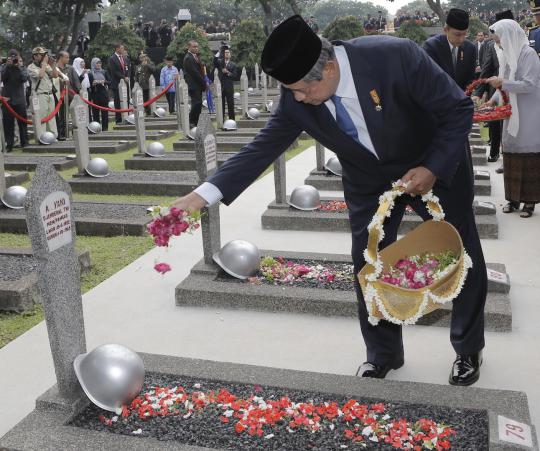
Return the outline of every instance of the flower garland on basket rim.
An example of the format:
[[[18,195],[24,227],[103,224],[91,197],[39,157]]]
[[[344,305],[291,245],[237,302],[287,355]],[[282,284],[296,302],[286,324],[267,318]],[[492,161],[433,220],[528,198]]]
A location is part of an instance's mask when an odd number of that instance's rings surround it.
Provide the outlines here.
[[[477,123],[480,122],[486,122],[502,120],[509,118],[512,114],[512,108],[509,102],[508,94],[503,89],[498,89],[501,94],[504,105],[491,108],[475,108],[473,118],[473,122]],[[471,96],[478,85],[487,83],[487,79],[479,79],[472,82],[465,90],[465,95]]]
[[[371,257],[367,246],[363,253],[365,261],[374,268],[374,271],[364,276],[367,282],[364,294],[366,304],[369,315],[368,321],[373,325],[377,325],[380,319],[372,315],[374,303],[386,320],[397,325],[411,325],[416,323],[424,314],[430,300],[438,304],[443,304],[451,301],[459,295],[464,285],[468,270],[473,267],[472,260],[463,248],[463,262],[456,289],[447,296],[437,296],[427,287],[424,292],[422,301],[415,315],[405,320],[401,320],[391,315],[384,305],[375,286],[371,282],[379,280],[383,270],[383,263],[378,251],[375,258]],[[370,235],[374,230],[377,234],[377,248],[385,237],[383,225],[386,217],[390,217],[396,198],[402,195],[404,191],[400,189],[403,185],[399,182],[394,182],[391,190],[385,192],[379,198],[379,205],[388,203],[387,212],[383,215],[376,212],[367,228]],[[443,221],[445,217],[444,211],[432,208],[433,203],[439,205],[439,200],[431,190],[421,197],[434,221]]]

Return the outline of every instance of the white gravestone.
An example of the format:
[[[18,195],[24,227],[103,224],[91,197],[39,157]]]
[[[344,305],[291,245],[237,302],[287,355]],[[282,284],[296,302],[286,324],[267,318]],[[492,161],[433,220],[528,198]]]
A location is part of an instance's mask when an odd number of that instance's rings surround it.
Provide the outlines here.
[[[325,169],[325,149],[323,145],[318,142],[316,142],[316,167],[317,171],[324,171]]]
[[[183,132],[182,121],[183,114],[182,109],[181,86],[180,81],[183,77],[181,70],[179,75],[175,81],[175,109],[177,113],[176,116],[177,126],[177,130],[180,134]]]
[[[34,136],[35,144],[40,145],[39,139],[40,135],[44,132],[45,128],[41,121],[42,117],[42,113],[39,102],[39,97],[35,94],[31,95],[32,117],[32,123],[34,132]]]
[[[119,86],[120,108],[123,109],[127,109],[128,107],[128,88],[125,81],[120,79]],[[127,112],[123,112],[121,113],[122,123],[127,123],[127,118],[128,114]]]
[[[263,105],[267,112],[268,111],[270,110],[267,108],[268,100],[268,80],[267,76],[265,72],[261,72],[261,82],[263,94]]]
[[[242,73],[240,78],[241,92],[242,114],[243,118],[247,117],[247,113],[249,108],[248,101],[248,79],[245,67],[242,69]]]
[[[151,75],[149,79],[149,96],[148,94],[149,99],[151,99],[156,96],[156,81],[153,75]],[[154,102],[149,105],[151,115],[155,117],[156,107],[156,102]]]
[[[222,99],[222,91],[221,82],[218,73],[218,69],[215,69],[214,74],[214,81],[215,97],[216,125],[219,130],[223,127],[224,117],[224,113]]]
[[[189,101],[188,90],[187,85],[184,79],[182,78],[179,83],[179,92],[181,103],[181,110],[182,130],[185,137],[186,137],[190,130],[189,123],[189,106],[188,99]]]
[[[138,151],[141,154],[145,154],[146,150],[145,117],[144,106],[143,92],[138,83],[135,83],[134,88],[132,94],[132,98],[134,102],[134,109],[135,123],[136,135]]]
[[[254,67],[255,77],[255,89],[257,89],[258,90],[260,88],[259,67],[258,63],[255,63],[255,69]]]
[[[70,107],[74,128],[73,132],[77,163],[78,170],[81,175],[84,171],[90,160],[89,144],[87,124],[88,126],[88,110],[87,106],[77,94],[73,100]]]

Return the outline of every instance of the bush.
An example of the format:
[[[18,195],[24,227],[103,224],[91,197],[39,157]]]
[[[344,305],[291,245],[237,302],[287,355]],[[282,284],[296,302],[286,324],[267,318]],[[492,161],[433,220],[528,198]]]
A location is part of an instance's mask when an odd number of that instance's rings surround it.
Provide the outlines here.
[[[199,45],[199,56],[201,63],[202,63],[208,66],[213,62],[213,55],[209,45],[208,40],[204,32],[191,23],[186,23],[176,34],[174,39],[167,48],[167,55],[173,56],[176,60],[177,65],[181,66],[185,55],[187,52],[188,42],[193,39],[197,41]]]
[[[235,29],[231,37],[231,45],[232,59],[237,63],[239,67],[246,67],[246,70],[254,68],[256,63],[260,64],[260,59],[266,38],[262,23],[253,19],[247,19],[240,22]]]
[[[337,40],[347,40],[359,37],[365,35],[363,24],[359,19],[354,16],[346,16],[342,17],[335,18],[324,30],[322,35],[330,41]]]
[[[136,33],[126,26],[115,26],[105,23],[100,29],[94,40],[90,43],[87,55],[100,58],[102,61],[103,68],[107,68],[109,58],[114,51],[114,45],[119,42],[125,45],[131,60],[132,65],[136,65],[139,53],[145,49],[145,42]],[[87,67],[91,67],[88,63]]]
[[[402,24],[399,28],[395,35],[396,37],[403,38],[407,38],[411,40],[421,46],[428,37],[427,35],[420,25],[410,21]]]

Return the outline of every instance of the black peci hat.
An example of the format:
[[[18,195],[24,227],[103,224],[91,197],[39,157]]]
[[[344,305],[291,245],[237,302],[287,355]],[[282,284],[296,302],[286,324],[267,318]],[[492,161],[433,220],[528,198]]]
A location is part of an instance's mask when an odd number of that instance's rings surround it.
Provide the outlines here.
[[[313,67],[316,63],[320,55],[322,46],[321,40],[311,29],[301,16],[296,15],[289,18],[275,28],[266,41],[261,58],[261,65],[264,72],[276,79],[285,84],[292,84],[302,79]]]
[[[514,20],[514,16],[511,10],[504,10],[506,11],[502,11],[495,14],[495,20],[497,21],[505,19],[509,19]]]
[[[469,25],[469,15],[466,11],[456,8],[452,8],[449,12],[446,20],[446,24],[450,27],[459,30],[463,31],[468,29]]]

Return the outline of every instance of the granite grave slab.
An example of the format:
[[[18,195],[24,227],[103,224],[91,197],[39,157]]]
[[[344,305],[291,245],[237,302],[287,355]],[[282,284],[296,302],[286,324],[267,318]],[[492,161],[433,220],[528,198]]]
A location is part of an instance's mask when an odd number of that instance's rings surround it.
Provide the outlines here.
[[[238,137],[217,137],[217,145],[221,153],[222,152],[238,152],[242,147],[246,145],[252,141],[252,139],[248,137],[244,138]],[[184,140],[177,141],[173,143],[173,151],[187,151],[189,150],[193,151],[195,147],[195,141],[187,139],[182,139]]]
[[[90,153],[101,153],[105,154],[110,153],[115,153],[123,151],[133,147],[136,145],[135,139],[131,140],[109,141],[99,141],[89,140],[89,147]],[[75,153],[75,145],[73,141],[65,141],[63,142],[57,142],[50,145],[30,145],[22,149],[23,153],[44,153],[71,154]]]
[[[96,134],[89,134],[89,140],[92,141],[128,141],[135,141],[135,133],[127,131],[119,131],[113,130],[111,131],[104,131],[100,133]],[[149,131],[147,130],[145,134],[145,138],[152,141],[165,139],[173,135],[176,132],[173,130],[163,130]]]
[[[149,376],[147,384],[153,381],[196,379],[204,387],[217,384],[224,386],[231,384],[238,388],[247,384],[252,391],[255,386],[268,390],[279,390],[283,393],[290,392],[306,398],[313,392],[328,399],[338,398],[380,400],[390,404],[423,406],[424,411],[434,413],[446,409],[461,410],[461,418],[457,417],[450,425],[461,431],[467,421],[476,418],[481,428],[474,436],[462,435],[453,449],[489,449],[493,451],[510,451],[520,449],[538,449],[536,432],[531,422],[527,396],[521,392],[470,387],[466,388],[414,382],[371,379],[361,379],[353,376],[318,373],[149,354],[141,354]],[[57,395],[56,387],[52,387],[36,402],[36,409],[0,440],[0,447],[27,451],[40,450],[77,449],[85,450],[128,449],[135,451],[154,449],[164,450],[243,449],[290,449],[308,449],[316,443],[311,436],[305,442],[296,434],[293,447],[279,446],[280,442],[270,442],[274,437],[256,439],[243,446],[233,428],[234,424],[218,428],[223,433],[212,441],[212,431],[207,427],[203,435],[196,430],[183,436],[185,441],[156,439],[148,434],[149,425],[141,427],[141,434],[129,434],[115,433],[117,428],[102,428],[98,431],[75,426],[74,416],[95,412],[83,404],[75,411],[67,408]],[[524,429],[524,437],[531,442],[529,448],[520,448],[508,441],[508,431],[516,431],[514,424]],[[188,421],[178,421],[185,432],[192,423]],[[228,446],[224,434],[231,434],[233,440]],[[329,447],[337,446],[340,450],[338,443],[332,442]]]
[[[48,163],[53,165],[56,170],[65,170],[76,166],[76,158],[63,155],[5,155],[5,168],[11,170],[35,171],[38,164],[43,163]]]
[[[196,160],[194,151],[176,151],[174,152],[166,152],[163,157],[154,158],[146,155],[140,155],[136,154],[131,158],[124,160],[125,169],[130,170],[143,170],[166,171],[196,171]],[[217,152],[217,162],[218,166],[235,154],[232,152]]]
[[[351,276],[350,286],[337,289],[306,286],[287,286],[268,283],[253,283],[236,279],[228,275],[214,263],[205,263],[202,259],[192,269],[190,273],[176,288],[176,304],[180,306],[200,307],[218,309],[226,308],[233,309],[312,314],[322,316],[334,316],[357,317],[358,313],[356,297]],[[504,271],[504,266],[490,264],[489,268],[497,274],[491,277],[485,311],[485,325],[487,331],[508,332],[512,330],[512,318],[510,298],[508,294],[509,286],[509,279]],[[301,261],[308,261],[312,264],[353,264],[350,255],[330,254],[266,250],[260,250],[261,256],[281,257],[286,260]],[[417,324],[441,327],[449,327],[452,307],[451,303],[421,318]]]
[[[29,180],[29,176],[28,172],[22,171],[24,172],[5,172],[4,177],[5,175],[5,182],[6,188],[17,185],[21,185]]]
[[[28,248],[0,248],[0,311],[21,312],[41,302],[40,294],[37,283],[38,277],[36,270],[38,266],[38,261],[34,258],[32,250]],[[81,274],[89,270],[91,266],[90,254],[89,251],[79,251],[77,253]]]

